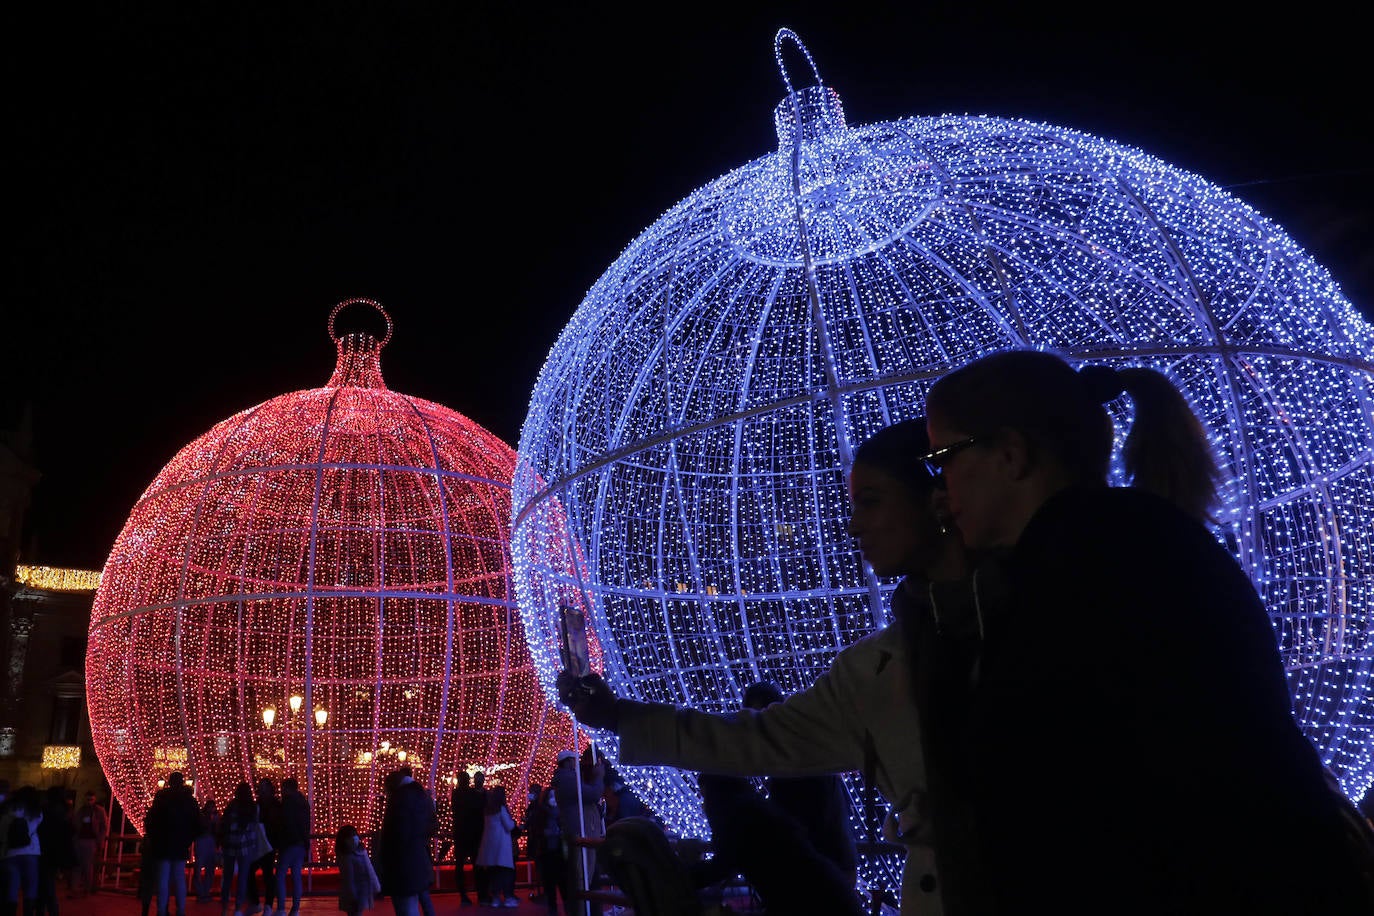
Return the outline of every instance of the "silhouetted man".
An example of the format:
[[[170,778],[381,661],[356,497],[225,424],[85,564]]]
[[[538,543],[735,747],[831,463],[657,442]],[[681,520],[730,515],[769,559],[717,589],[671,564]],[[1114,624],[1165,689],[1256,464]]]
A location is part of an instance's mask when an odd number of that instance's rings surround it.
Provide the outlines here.
[[[153,864],[158,916],[168,916],[169,897],[175,894],[178,916],[186,914],[186,865],[189,849],[199,829],[199,807],[190,788],[185,786],[183,774],[174,771],[167,776],[165,786],[155,794],[146,817],[144,841]]]

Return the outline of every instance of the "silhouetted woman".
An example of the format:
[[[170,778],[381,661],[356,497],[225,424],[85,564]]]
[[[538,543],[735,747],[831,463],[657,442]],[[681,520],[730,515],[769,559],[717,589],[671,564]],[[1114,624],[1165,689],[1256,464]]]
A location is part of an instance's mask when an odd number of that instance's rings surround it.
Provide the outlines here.
[[[884,834],[906,846],[901,903],[903,916],[944,912],[945,875],[936,875],[936,836],[921,725],[913,697],[912,626],[923,615],[937,615],[958,633],[977,632],[976,610],[964,547],[943,519],[933,477],[920,460],[929,447],[924,420],[909,420],[882,429],[858,446],[849,479],[852,511],[848,529],[875,576],[903,579],[892,600],[894,623],[839,651],[829,668],[811,686],[761,710],[743,709],[732,715],[718,715],[616,698],[597,674],[579,680],[565,672],[558,679],[561,698],[585,724],[618,732],[621,764],[659,764],[735,776],[774,775],[788,776],[861,771],[892,806]]]
[[[1237,562],[1204,524],[1216,503],[1218,472],[1204,430],[1177,389],[1159,372],[1142,368],[1071,367],[1053,353],[1010,351],[988,356],[940,378],[928,395],[930,465],[947,483],[949,512],[968,545],[995,553],[1006,594],[985,613],[978,681],[965,715],[967,728],[946,734],[936,748],[961,764],[975,846],[995,912],[1242,913],[1370,913],[1338,835],[1338,816],[1316,752],[1297,726],[1272,626],[1257,592]],[[1122,454],[1129,487],[1108,487],[1114,428],[1102,403],[1128,393],[1134,418]]]

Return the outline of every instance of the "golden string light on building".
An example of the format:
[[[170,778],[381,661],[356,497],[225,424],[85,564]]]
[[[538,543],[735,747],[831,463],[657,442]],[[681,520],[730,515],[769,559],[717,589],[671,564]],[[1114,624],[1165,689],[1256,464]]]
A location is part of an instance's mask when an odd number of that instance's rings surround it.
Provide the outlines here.
[[[15,581],[22,586],[48,591],[61,592],[96,592],[101,581],[101,572],[97,571],[30,565],[18,565],[15,570]]]
[[[79,768],[81,761],[81,747],[77,745],[43,745],[40,767],[44,769],[66,770]]]

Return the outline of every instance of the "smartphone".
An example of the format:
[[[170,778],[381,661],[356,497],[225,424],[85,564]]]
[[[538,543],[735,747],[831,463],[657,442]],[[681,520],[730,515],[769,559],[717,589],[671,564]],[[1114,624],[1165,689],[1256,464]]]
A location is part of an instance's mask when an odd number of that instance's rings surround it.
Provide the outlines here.
[[[562,642],[561,652],[564,669],[579,677],[587,674],[590,670],[589,653],[586,632],[585,616],[580,608],[565,605],[560,608],[560,618]]]

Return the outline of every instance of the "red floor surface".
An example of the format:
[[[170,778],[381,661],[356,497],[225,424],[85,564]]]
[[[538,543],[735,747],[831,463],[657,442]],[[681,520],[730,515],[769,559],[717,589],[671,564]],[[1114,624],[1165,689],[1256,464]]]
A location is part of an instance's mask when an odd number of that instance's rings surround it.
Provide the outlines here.
[[[104,891],[84,898],[67,898],[64,890],[59,901],[59,912],[54,916],[140,916],[140,902],[131,890]],[[505,913],[520,914],[524,916],[546,916],[548,910],[543,902],[536,903],[527,900],[533,889],[521,888],[516,891],[520,906],[512,909],[475,906],[461,907],[459,895],[452,891],[432,893],[436,916],[449,916]],[[301,907],[301,916],[328,916],[339,913],[337,898],[333,893],[325,893],[318,890],[303,897]],[[218,899],[211,903],[197,903],[193,895],[188,901],[186,916],[219,916],[221,908]],[[370,911],[371,916],[394,916],[390,901],[384,898],[378,900],[376,907]],[[149,916],[154,916],[155,907]]]
[[[141,916],[141,905],[135,894],[137,875],[132,869],[106,864],[101,881],[102,890],[94,895],[78,898],[68,897],[65,883],[59,890],[59,911],[51,916]],[[523,860],[517,866],[517,908],[462,906],[451,867],[440,867],[436,888],[430,889],[436,916],[478,916],[483,913],[510,913],[528,916],[548,916],[546,903],[529,901],[536,888],[529,882],[531,875],[529,863]],[[337,872],[330,867],[311,870],[306,876],[300,916],[325,916],[339,913],[337,898]],[[221,908],[218,896],[219,878],[216,874],[214,886],[216,896],[213,903],[196,903],[193,891],[189,896],[186,916],[220,916]],[[388,898],[379,898],[369,916],[393,916],[394,911]],[[464,882],[471,898],[472,876],[469,868]],[[156,916],[155,904],[149,916]],[[606,907],[608,916],[616,910]]]

